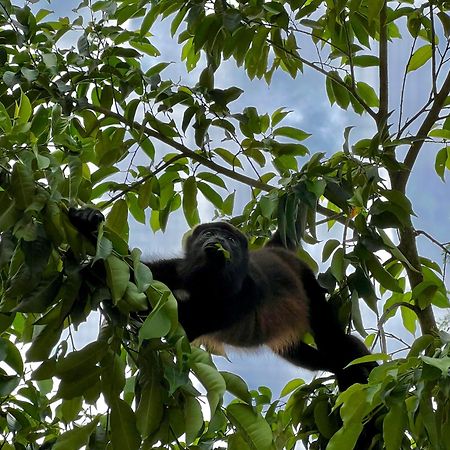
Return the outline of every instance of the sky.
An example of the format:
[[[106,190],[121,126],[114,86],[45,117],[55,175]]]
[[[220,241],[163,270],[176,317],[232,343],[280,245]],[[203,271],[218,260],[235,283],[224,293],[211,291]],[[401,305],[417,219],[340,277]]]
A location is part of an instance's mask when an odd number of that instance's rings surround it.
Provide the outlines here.
[[[270,86],[259,80],[250,81],[241,69],[229,60],[220,69],[216,75],[216,87],[223,88],[235,85],[244,90],[244,94],[232,106],[233,111],[239,111],[246,106],[255,106],[260,114],[273,111],[280,107],[293,111],[282,124],[301,128],[312,135],[305,143],[312,153],[322,151],[329,155],[341,149],[343,142],[343,131],[348,126],[356,126],[351,135],[352,142],[372,136],[375,131],[370,117],[360,117],[352,113],[330,105],[326,95],[324,79],[306,67],[304,74],[293,80],[283,72],[276,73]],[[433,170],[436,149],[425,146],[421,152],[409,184],[408,194],[412,200],[416,216],[413,220],[417,228],[426,230],[440,242],[450,242],[450,185],[442,182]],[[308,380],[316,374],[295,367],[263,349],[256,352],[229,352],[228,359],[217,357],[216,362],[220,368],[234,372],[243,377],[252,389],[262,385],[271,387],[276,396],[290,379],[298,377]],[[148,225],[132,224],[130,246],[141,248],[145,257],[150,258],[173,257],[181,254],[181,238],[188,228],[181,214],[177,214],[170,219],[166,232],[153,234]],[[149,66],[161,61],[174,61],[163,74],[186,83],[197,79],[202,66],[188,74],[180,60],[181,48],[175,40],[170,39],[167,29],[169,21],[156,26],[151,42],[161,51],[161,58],[148,60]],[[402,75],[409,52],[409,47],[390,47],[390,73],[391,77],[390,92],[392,104],[397,104],[400,93]],[[408,77],[406,111],[415,111],[428,94],[422,87],[429,77],[425,69]],[[54,2],[49,6],[47,2],[39,1],[33,8],[54,9],[56,16],[69,15],[72,1]],[[439,262],[443,259],[440,250],[423,237],[418,240],[420,252],[429,258]],[[208,203],[200,202],[201,221],[210,221],[215,213]],[[239,189],[234,214],[238,214],[248,199],[248,194]],[[82,328],[84,336],[88,337],[97,325],[96,321],[90,330],[89,324]],[[362,80],[370,84],[375,81],[370,71]],[[404,333],[394,319],[392,327],[395,331]],[[320,248],[314,248],[311,253],[319,260]]]

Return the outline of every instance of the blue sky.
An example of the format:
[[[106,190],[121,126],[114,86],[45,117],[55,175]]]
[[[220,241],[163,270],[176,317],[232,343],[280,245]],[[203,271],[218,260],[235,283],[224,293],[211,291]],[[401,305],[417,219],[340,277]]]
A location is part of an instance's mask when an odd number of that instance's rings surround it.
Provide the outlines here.
[[[243,72],[232,62],[226,62],[216,75],[216,86],[223,88],[236,85],[245,91],[239,100],[232,104],[232,109],[238,111],[247,106],[255,106],[260,113],[271,112],[282,106],[294,112],[286,119],[285,124],[298,127],[313,135],[305,143],[311,152],[324,151],[329,155],[341,149],[343,141],[343,132],[346,126],[356,126],[351,135],[352,142],[364,137],[369,139],[374,132],[372,120],[366,116],[362,118],[350,112],[343,111],[336,105],[331,107],[326,96],[324,79],[306,67],[304,74],[293,80],[283,72],[275,74],[271,86],[260,80],[250,81]],[[409,184],[408,193],[413,203],[415,214],[414,223],[418,229],[424,229],[441,242],[450,241],[450,186],[442,182],[434,171],[435,148],[425,146],[421,152]],[[230,352],[228,362],[223,357],[216,360],[219,366],[242,376],[253,389],[263,384],[270,387],[277,393],[293,377],[309,378],[314,374],[297,368],[271,355],[265,349],[255,353],[243,352]],[[131,234],[131,246],[141,247],[145,256],[169,257],[181,254],[181,238],[187,227],[181,214],[171,217],[166,234],[158,233],[153,236],[149,226],[134,223]],[[158,25],[153,31],[152,43],[162,52],[159,60],[175,62],[162,74],[176,81],[187,82],[197,79],[201,67],[189,75],[180,61],[181,48],[175,40],[171,40],[167,32],[168,20],[162,25]],[[399,46],[395,40],[390,53],[391,58],[390,73],[391,77],[390,92],[392,105],[397,105],[403,71],[409,52],[407,45]],[[408,77],[406,111],[415,111],[429,93],[422,88],[429,78],[427,70],[421,70]],[[443,259],[440,250],[423,238],[419,238],[420,251],[429,258],[439,262]],[[57,15],[69,15],[71,2],[55,2],[50,5]],[[210,220],[214,213],[208,203],[200,203],[202,221]],[[239,215],[240,209],[247,201],[247,194],[239,190],[234,213]],[[41,1],[33,7],[49,8],[47,2]],[[374,79],[370,73],[363,79],[370,85]],[[150,59],[147,64],[154,65],[158,61]],[[317,258],[320,253],[317,249],[312,251]],[[393,329],[400,332],[394,321]]]

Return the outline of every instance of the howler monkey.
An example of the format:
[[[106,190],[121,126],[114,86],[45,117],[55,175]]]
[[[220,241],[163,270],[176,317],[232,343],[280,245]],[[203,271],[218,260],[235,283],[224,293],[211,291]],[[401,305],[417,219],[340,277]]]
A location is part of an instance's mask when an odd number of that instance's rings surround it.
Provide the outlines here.
[[[151,270],[154,278],[166,284],[173,292],[178,302],[179,320],[191,342],[198,338],[212,346],[227,344],[239,347],[254,347],[265,345],[293,364],[313,370],[324,370],[335,373],[339,387],[342,391],[355,382],[366,382],[369,373],[376,363],[366,363],[345,368],[352,360],[370,353],[360,340],[344,332],[335,314],[310,268],[296,256],[294,252],[282,246],[281,240],[276,236],[262,249],[249,251],[247,238],[237,229],[225,221],[198,225],[186,241],[185,257],[162,260],[146,263]],[[83,232],[95,230],[103,217],[100,212],[91,209],[71,210],[69,214],[73,224]],[[308,331],[314,336],[316,349],[301,340]]]

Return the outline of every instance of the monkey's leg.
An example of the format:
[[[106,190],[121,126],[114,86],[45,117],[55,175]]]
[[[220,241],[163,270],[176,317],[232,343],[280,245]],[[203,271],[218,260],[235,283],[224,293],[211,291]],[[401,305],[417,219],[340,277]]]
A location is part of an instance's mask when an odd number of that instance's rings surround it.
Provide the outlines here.
[[[298,343],[283,350],[278,350],[277,353],[282,357],[293,364],[310,370],[324,370],[332,372],[334,368],[326,357],[320,351],[301,341]]]
[[[370,372],[378,364],[372,363],[358,364],[345,369],[343,368],[354,359],[370,354],[363,343],[354,336],[342,334],[337,339],[330,341],[326,347],[322,341],[320,348],[316,349],[302,342],[288,348],[277,353],[285,359],[294,364],[312,370],[323,370],[331,372],[335,374],[340,391],[347,389],[351,384],[358,383],[366,383]]]
[[[331,345],[326,349],[335,349],[336,354],[334,355],[328,351],[324,351],[318,350],[302,342],[282,351],[277,352],[281,356],[290,362],[298,366],[313,370],[324,370],[335,373],[339,388],[341,392],[346,389],[351,385],[358,382],[362,383],[366,382],[371,369],[376,366],[375,362],[352,366],[344,370],[342,364],[343,359],[349,362],[352,360],[369,353],[364,344],[358,339],[349,335],[343,335],[346,342],[340,342],[341,350],[335,346]],[[373,417],[364,427],[354,448],[356,450],[366,450],[371,448],[372,442],[379,432]]]

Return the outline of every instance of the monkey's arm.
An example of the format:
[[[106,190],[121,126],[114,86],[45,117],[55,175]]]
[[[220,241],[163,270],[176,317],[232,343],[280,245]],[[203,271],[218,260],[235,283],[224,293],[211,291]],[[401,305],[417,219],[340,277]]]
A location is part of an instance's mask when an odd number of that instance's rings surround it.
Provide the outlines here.
[[[185,288],[182,277],[179,272],[179,268],[183,261],[182,258],[175,258],[171,259],[149,262],[145,262],[152,272],[154,279],[159,281],[167,285],[174,295],[177,300],[178,306],[178,318],[180,323],[183,327],[189,340],[192,341],[206,332],[207,330],[208,319],[204,317],[204,309],[190,298],[190,294]]]
[[[95,240],[100,223],[104,221],[105,219],[104,215],[98,210],[89,207],[85,208],[78,209],[71,207],[68,212],[68,216],[70,221],[74,226],[78,230],[85,236],[92,241]]]
[[[183,288],[183,280],[179,272],[179,267],[182,262],[182,258],[174,258],[170,259],[148,262],[144,262],[150,269],[153,275],[153,279],[160,281],[168,286],[170,290],[174,291],[174,290]]]

